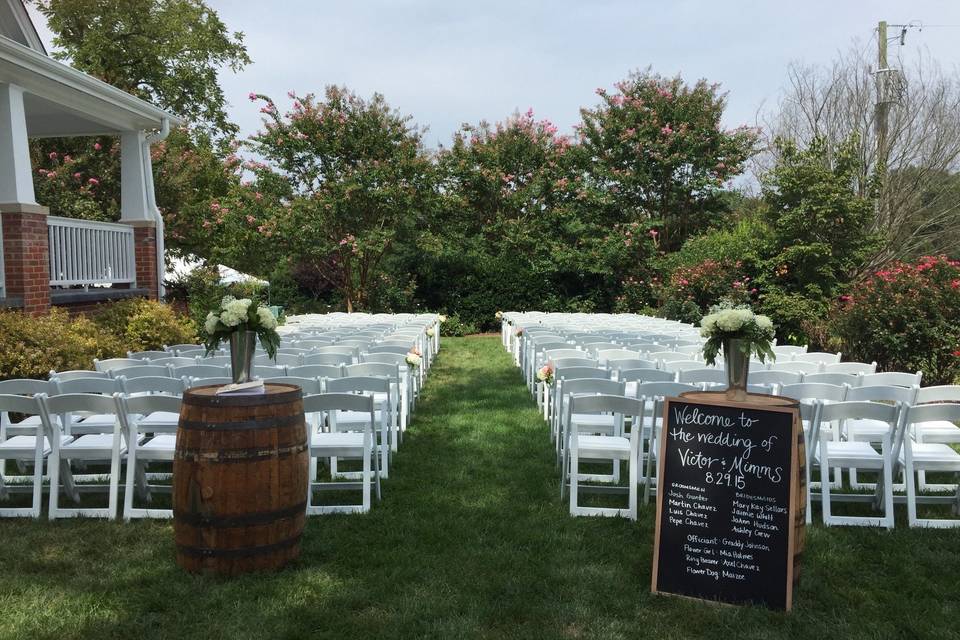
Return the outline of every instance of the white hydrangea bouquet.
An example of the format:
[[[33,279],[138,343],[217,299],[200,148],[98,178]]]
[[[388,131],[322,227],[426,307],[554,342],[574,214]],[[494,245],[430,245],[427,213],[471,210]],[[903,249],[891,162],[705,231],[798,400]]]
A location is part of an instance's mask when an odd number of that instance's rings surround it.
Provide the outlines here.
[[[422,355],[419,349],[415,346],[410,349],[406,355],[405,360],[407,364],[413,368],[417,368],[421,365],[422,359]]]
[[[701,335],[707,339],[703,348],[704,359],[707,364],[714,365],[717,355],[726,344],[741,351],[747,359],[754,353],[762,363],[768,358],[775,360],[772,344],[775,336],[774,324],[767,316],[755,314],[747,305],[734,305],[726,301],[711,308],[710,313],[701,319]],[[724,353],[728,360],[732,355]]]
[[[231,335],[236,332],[249,331],[256,333],[270,359],[274,357],[280,344],[280,338],[276,330],[277,320],[268,307],[260,303],[247,298],[237,299],[232,296],[225,296],[222,301],[219,310],[208,313],[204,325],[205,338],[204,343],[208,354],[216,350],[223,341],[229,340]]]
[[[547,362],[544,366],[537,370],[536,376],[537,380],[544,383],[549,386],[552,385],[554,378],[554,367],[552,362]]]

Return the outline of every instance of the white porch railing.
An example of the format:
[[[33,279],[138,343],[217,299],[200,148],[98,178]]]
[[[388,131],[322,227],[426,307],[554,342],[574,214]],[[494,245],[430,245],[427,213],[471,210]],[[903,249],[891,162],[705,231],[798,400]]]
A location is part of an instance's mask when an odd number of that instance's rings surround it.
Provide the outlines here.
[[[136,275],[133,228],[127,225],[48,216],[50,286],[98,285],[107,284],[135,283]]]

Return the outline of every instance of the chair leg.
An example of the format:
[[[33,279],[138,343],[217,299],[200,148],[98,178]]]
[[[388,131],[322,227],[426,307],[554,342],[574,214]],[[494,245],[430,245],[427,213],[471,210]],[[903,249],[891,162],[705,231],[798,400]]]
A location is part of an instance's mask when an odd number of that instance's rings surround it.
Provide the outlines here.
[[[828,458],[826,443],[825,439],[821,438],[820,445],[820,450],[821,490],[821,496],[822,518],[824,525],[829,526],[833,523],[831,513],[830,504],[831,484],[829,480],[831,471]]]
[[[52,520],[58,518],[59,506],[59,479],[62,461],[57,456],[56,458],[50,457],[48,462],[50,481],[49,496],[48,519]]]
[[[917,517],[916,492],[915,475],[911,461],[908,459],[904,471],[906,478],[907,507],[908,515],[908,526],[913,527],[918,526]]]
[[[372,444],[369,432],[364,435],[364,453],[363,457],[362,488],[362,496],[363,512],[369,511],[371,507],[371,479],[370,475],[371,463],[371,455],[378,455],[378,451],[371,454]]]
[[[887,529],[893,529],[895,524],[894,515],[893,487],[892,476],[892,462],[890,459],[890,451],[892,447],[889,435],[882,442],[881,450],[884,462],[883,467],[883,476],[885,500],[885,511],[884,524]]]
[[[125,477],[125,484],[122,516],[124,521],[130,521],[133,505],[134,479],[137,465],[136,458],[136,447],[132,446],[128,453],[127,467]]]
[[[579,464],[579,457],[577,449],[577,438],[575,434],[571,437],[570,452],[570,471],[569,475],[570,481],[569,507],[571,515],[577,515],[578,503],[578,486]]]

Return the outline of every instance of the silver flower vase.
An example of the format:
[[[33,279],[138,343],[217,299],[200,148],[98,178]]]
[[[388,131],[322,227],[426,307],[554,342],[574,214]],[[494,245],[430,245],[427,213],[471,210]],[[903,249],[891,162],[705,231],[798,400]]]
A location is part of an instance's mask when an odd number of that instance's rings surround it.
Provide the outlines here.
[[[727,400],[742,402],[747,400],[747,385],[752,344],[748,340],[732,339],[723,340],[723,348],[728,387],[725,393]]]
[[[255,350],[257,333],[253,331],[234,331],[230,336],[230,349],[232,378],[234,383],[242,383],[251,381],[252,366]]]

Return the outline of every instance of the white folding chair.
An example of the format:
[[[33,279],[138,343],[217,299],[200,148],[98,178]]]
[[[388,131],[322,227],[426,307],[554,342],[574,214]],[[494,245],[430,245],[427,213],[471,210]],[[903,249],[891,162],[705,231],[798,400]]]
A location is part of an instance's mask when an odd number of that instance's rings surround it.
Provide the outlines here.
[[[99,372],[107,372],[113,369],[134,366],[138,366],[150,364],[150,361],[142,358],[113,358],[102,360],[94,359],[93,361],[95,370]]]
[[[879,402],[891,404],[898,403],[908,406],[914,403],[918,391],[918,387],[905,387],[885,385],[875,385],[868,387],[858,387],[850,388],[847,393],[846,401],[864,401]],[[885,422],[866,418],[856,418],[844,422],[841,426],[842,433],[848,441],[858,441],[879,444],[888,433],[888,426]],[[868,489],[876,487],[874,483],[862,483],[858,481],[857,468],[853,467],[849,470],[851,487],[855,489]],[[902,490],[904,486],[900,485],[894,489]]]
[[[567,424],[575,424],[573,415],[610,415],[614,417],[614,430],[608,434],[581,434],[578,428],[571,429],[569,447],[569,472],[565,467],[562,471],[561,495],[566,484],[565,478],[569,473],[569,507],[571,515],[578,516],[592,515],[609,516],[623,516],[635,521],[637,516],[638,471],[640,429],[636,426],[643,424],[644,401],[616,395],[597,395],[581,396],[573,395],[569,400],[566,420]],[[586,507],[579,504],[581,481],[587,481],[594,476],[580,473],[580,460],[589,461],[612,461],[617,468],[624,459],[628,462],[628,508]],[[628,435],[624,435],[624,420],[630,418],[634,427]]]
[[[303,398],[304,412],[320,414],[322,423],[323,417],[334,411],[355,411],[370,415],[363,431],[325,432],[311,430],[309,447],[310,457],[310,473],[306,510],[308,515],[332,513],[347,513],[368,512],[371,507],[371,485],[375,486],[377,500],[381,500],[379,456],[374,453],[374,427],[376,419],[373,397],[349,393],[322,393]],[[337,490],[357,488],[357,482],[316,482],[317,469],[316,458],[354,457],[362,459],[362,469],[359,487],[362,492],[361,504],[349,505],[316,505],[313,501],[314,490]],[[374,471],[371,475],[371,458]]]
[[[875,361],[871,363],[855,362],[848,362],[824,363],[823,368],[823,373],[844,373],[860,375],[869,374],[873,374],[876,372],[877,364]]]
[[[104,517],[112,519],[116,517],[121,463],[127,449],[118,416],[122,412],[120,392],[111,396],[79,393],[71,393],[47,398],[39,396],[42,419],[46,433],[60,435],[57,416],[81,413],[91,413],[98,416],[114,415],[113,425],[99,422],[100,428],[94,431],[92,426],[78,437],[64,443],[57,437],[50,437],[51,450],[49,455],[50,495],[48,519],[74,516]],[[110,467],[108,485],[82,485],[75,483],[69,464],[74,461],[109,462]],[[64,486],[75,502],[79,502],[79,492],[107,488],[109,505],[105,508],[84,507],[67,509],[59,506],[61,474],[63,475]]]
[[[840,363],[842,353],[816,352],[793,353],[791,361],[796,362],[803,362],[824,365],[832,363]]]
[[[960,404],[932,404],[909,407],[905,410],[904,428],[900,433],[901,444],[897,460],[903,466],[906,483],[909,527],[960,527],[960,519],[926,518],[919,518],[917,514],[917,502],[948,502],[952,504],[953,515],[960,513],[960,491],[951,496],[920,496],[917,491],[915,475],[926,471],[960,474],[960,453],[948,443],[914,442],[910,435],[911,427],[933,422],[942,421],[954,424],[960,423]],[[953,443],[960,443],[960,438]]]
[[[360,376],[351,376],[327,380],[324,391],[328,393],[359,393],[371,396],[374,401],[376,422],[380,427],[374,429],[374,447],[379,457],[380,474],[385,479],[389,477],[389,461],[392,451],[396,450],[391,441],[398,437],[393,427],[395,420],[393,394],[393,381],[386,377]],[[340,410],[328,413],[330,432],[362,430],[368,418],[365,412]],[[340,477],[355,478],[356,474],[337,472],[337,457],[330,459],[331,475],[335,478]]]
[[[960,442],[960,426],[950,420],[938,420],[915,421],[911,424],[912,436],[918,444],[931,443],[951,444]],[[939,386],[923,387],[918,389],[914,402],[918,405],[937,403],[960,403],[960,385],[937,385]],[[927,483],[924,469],[919,469],[917,473],[920,491],[953,491],[958,489],[958,485],[953,483]]]
[[[31,507],[0,507],[0,517],[25,517],[40,518],[43,498],[43,478],[44,462],[51,451],[50,441],[40,417],[42,410],[40,404],[42,393],[32,397],[8,394],[0,394],[0,412],[21,414],[25,416],[39,418],[31,421],[29,426],[23,425],[16,435],[6,438],[0,444],[0,455],[4,462],[8,460],[16,461],[19,465],[32,463],[32,475],[11,476],[5,475],[4,465],[0,465],[0,500],[5,501],[9,499],[11,493],[29,490],[32,495]],[[54,436],[58,438],[61,446],[73,440],[68,436],[60,436],[58,430]]]
[[[889,529],[894,527],[893,490],[893,443],[899,436],[903,403],[893,405],[867,401],[849,401],[821,405],[813,439],[818,444],[813,461],[820,467],[823,520],[825,525],[881,526]],[[830,468],[850,468],[875,471],[880,477],[883,517],[837,516],[832,514],[832,502],[833,498],[851,501],[857,500],[873,502],[874,495],[834,493],[828,480]],[[888,429],[881,442],[881,451],[877,452],[868,441],[838,441],[829,436],[831,430],[822,428],[824,423],[853,420],[866,419],[885,423]]]
[[[126,436],[127,452],[123,513],[124,521],[134,518],[170,518],[173,514],[172,509],[159,509],[147,507],[134,507],[134,493],[139,488],[142,498],[149,503],[152,499],[151,489],[157,489],[148,483],[147,465],[151,462],[173,462],[176,442],[176,421],[171,426],[167,420],[160,424],[157,420],[162,416],[179,416],[182,401],[178,395],[157,394],[120,398],[121,411],[119,415],[121,427]],[[143,439],[149,434],[149,439]]]

